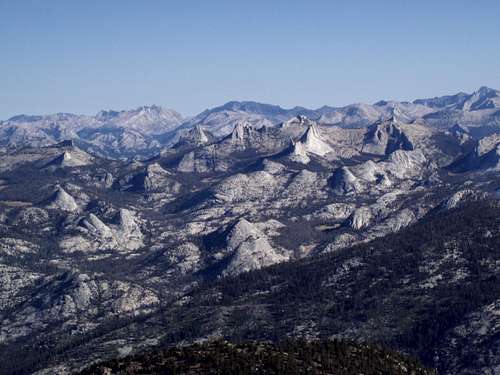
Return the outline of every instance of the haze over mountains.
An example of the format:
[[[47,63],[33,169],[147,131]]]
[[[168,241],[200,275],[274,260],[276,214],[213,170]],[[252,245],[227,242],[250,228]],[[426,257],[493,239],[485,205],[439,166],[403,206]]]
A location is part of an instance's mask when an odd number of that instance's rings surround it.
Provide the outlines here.
[[[62,114],[42,116],[19,115],[0,123],[0,357],[12,359],[0,364],[0,373],[64,374],[82,370],[93,363],[162,347],[212,339],[279,341],[282,337],[337,338],[374,342],[419,358],[427,367],[435,367],[443,374],[495,373],[500,365],[500,289],[498,284],[500,229],[500,92],[484,87],[473,93],[405,102],[381,101],[372,105],[355,104],[340,108],[288,109],[252,102],[231,102],[186,120],[176,112],[155,106],[120,112],[106,111],[93,116]]]

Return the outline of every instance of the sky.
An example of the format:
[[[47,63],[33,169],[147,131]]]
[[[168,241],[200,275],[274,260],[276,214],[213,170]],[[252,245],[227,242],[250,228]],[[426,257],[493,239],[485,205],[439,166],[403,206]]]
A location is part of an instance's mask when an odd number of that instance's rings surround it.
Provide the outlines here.
[[[280,105],[287,108],[298,105],[314,109],[323,105],[339,106],[357,102],[371,103],[383,99],[405,100],[456,93],[460,91],[471,92],[484,85],[500,89],[500,0],[422,0],[418,1],[368,0],[251,1],[199,0],[156,1],[152,0],[0,0],[0,120],[19,114],[41,114],[63,112],[94,114],[103,109],[127,109],[154,104],[176,109],[184,115],[192,115],[231,100],[252,100]]]

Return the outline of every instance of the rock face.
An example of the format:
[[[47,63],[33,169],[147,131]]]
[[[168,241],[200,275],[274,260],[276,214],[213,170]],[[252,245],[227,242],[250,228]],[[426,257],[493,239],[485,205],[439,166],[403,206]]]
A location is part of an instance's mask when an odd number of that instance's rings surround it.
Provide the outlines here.
[[[49,199],[49,203],[47,206],[48,208],[59,209],[63,211],[73,212],[78,211],[79,207],[74,198],[69,194],[61,187],[59,186]]]
[[[500,134],[493,134],[493,135],[486,137],[483,138],[478,141],[476,146],[474,150],[474,154],[476,157],[480,157],[490,152],[497,147],[500,142]]]
[[[461,203],[469,201],[478,198],[478,193],[474,191],[469,189],[465,189],[456,192],[445,200],[441,205],[442,208],[448,209],[452,209],[458,207]]]
[[[370,154],[387,155],[396,150],[413,150],[414,146],[408,137],[396,124],[394,118],[374,124],[366,135],[362,151]]]
[[[480,139],[473,150],[467,155],[451,164],[450,169],[457,172],[462,172],[474,170],[500,170],[500,134],[493,134],[493,135]]]
[[[369,225],[372,218],[372,216],[371,212],[369,208],[364,207],[362,208],[356,209],[351,216],[349,220],[349,224],[353,229],[358,230],[363,228]]]
[[[83,166],[91,164],[92,160],[91,156],[80,150],[73,148],[69,149],[71,150],[66,150],[47,163],[44,167],[46,168],[51,167],[58,167],[62,168],[67,167],[72,167]]]
[[[459,139],[460,144],[464,144],[468,142],[472,141],[473,138],[471,136],[467,128],[457,123],[449,130],[451,134],[452,134],[458,139]]]
[[[158,164],[154,163],[147,166],[142,184],[145,191],[151,191],[159,189],[164,188],[168,185],[169,189],[176,191],[180,188],[178,183],[177,183],[171,179],[169,173],[165,170]]]
[[[142,192],[151,193],[160,191],[167,194],[174,194],[180,191],[181,187],[180,183],[174,179],[171,173],[163,168],[159,163],[152,163],[143,168],[141,167],[139,171],[135,171],[123,177],[120,183],[122,185],[122,189],[135,192]]]
[[[348,167],[341,167],[333,173],[332,182],[332,187],[334,191],[338,194],[350,194],[355,193],[361,190],[361,184]]]
[[[261,232],[251,223],[244,219],[240,219],[232,229],[227,238],[227,251],[231,253],[229,263],[222,273],[224,275],[236,275],[240,273],[257,269],[285,261],[289,258],[285,255],[282,255],[272,248],[265,235]]]
[[[327,143],[323,141],[316,126],[312,123],[304,134],[299,141],[302,143],[306,152],[314,154],[319,156],[323,156],[327,154],[333,150]]]
[[[193,148],[208,144],[213,142],[217,139],[211,133],[204,129],[200,125],[196,125],[191,129],[186,132],[186,133],[181,135],[179,141],[172,147],[176,149],[187,148]]]
[[[137,219],[133,213],[129,210],[124,208],[120,208],[118,215],[118,227],[116,230],[116,235],[118,239],[118,243],[121,243],[125,248],[134,249],[140,248],[143,244],[143,239],[144,237]]]
[[[88,218],[83,219],[81,224],[91,235],[103,238],[104,239],[111,239],[112,235],[111,229],[102,222],[98,217],[91,213]]]
[[[215,199],[226,203],[235,202],[242,202],[255,199],[266,199],[271,198],[279,187],[279,182],[277,178],[271,174],[265,171],[257,171],[249,174],[237,174],[225,179],[213,188],[213,192]]]
[[[88,217],[77,220],[73,223],[67,223],[66,231],[67,233],[60,242],[59,245],[63,252],[70,254],[79,252],[91,254],[100,252],[102,256],[106,257],[118,253],[129,253],[140,248],[144,245],[143,241],[144,237],[137,219],[131,211],[121,207],[112,222],[106,224],[98,217],[91,212]],[[73,234],[74,230],[80,234]]]
[[[391,173],[397,177],[402,179],[409,176],[418,176],[424,167],[427,161],[425,156],[420,150],[412,151],[406,151],[398,150],[390,154],[388,161],[385,165]]]
[[[230,135],[230,139],[235,143],[237,143],[244,144],[246,140],[250,140],[252,138],[252,134],[255,131],[251,124],[247,122],[240,121],[238,122],[237,122],[233,130]]]
[[[310,158],[307,154],[307,150],[305,146],[301,141],[295,142],[292,139],[289,154],[290,152],[290,159],[293,161],[301,163],[306,164],[310,162]]]
[[[292,161],[304,164],[308,164],[310,161],[310,155],[320,156],[322,157],[334,151],[329,144],[325,142],[320,134],[316,124],[303,116],[298,116],[298,118],[283,125],[285,129],[294,125],[297,126],[294,122],[299,124],[299,126],[307,126],[307,128],[301,137],[297,140],[292,140],[289,148],[286,153]]]

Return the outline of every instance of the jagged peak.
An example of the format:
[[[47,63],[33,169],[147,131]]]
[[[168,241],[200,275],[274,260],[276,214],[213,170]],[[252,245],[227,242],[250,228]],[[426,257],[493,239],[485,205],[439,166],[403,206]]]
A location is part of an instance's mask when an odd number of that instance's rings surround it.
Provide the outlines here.
[[[231,139],[236,140],[243,141],[247,136],[253,129],[252,125],[246,121],[238,121],[235,125],[230,135]]]
[[[411,150],[414,149],[413,143],[408,135],[403,130],[400,122],[393,118],[383,119],[377,121],[366,130],[362,151],[371,154],[383,154],[387,155],[391,152],[397,149]]]
[[[315,154],[321,156],[325,155],[332,151],[332,147],[323,140],[315,123],[309,123],[307,129],[300,139],[300,141],[304,146],[307,152]]]
[[[374,128],[383,126],[390,127],[399,128],[402,123],[398,118],[398,113],[401,114],[400,110],[394,110],[395,106],[394,108],[392,108],[390,113],[388,116],[382,117],[376,121],[371,125],[371,128]]]
[[[475,92],[478,94],[482,96],[497,96],[499,95],[499,91],[495,89],[487,87],[488,86],[482,86]]]
[[[201,143],[205,143],[209,141],[209,138],[206,132],[201,126],[200,124],[196,124],[189,132],[189,135],[194,139],[200,142]]]
[[[312,137],[320,138],[316,125],[313,123],[309,123],[307,127],[307,129],[303,135],[302,134],[301,140],[306,141],[306,140],[311,138]]]
[[[174,110],[165,108],[154,104],[150,106],[140,106],[134,109],[117,111],[115,110],[101,110],[96,114],[95,119],[102,122],[126,121],[132,119],[136,121],[141,118],[147,121],[157,121],[170,120],[174,119],[176,122],[180,123],[183,118],[181,114]]]

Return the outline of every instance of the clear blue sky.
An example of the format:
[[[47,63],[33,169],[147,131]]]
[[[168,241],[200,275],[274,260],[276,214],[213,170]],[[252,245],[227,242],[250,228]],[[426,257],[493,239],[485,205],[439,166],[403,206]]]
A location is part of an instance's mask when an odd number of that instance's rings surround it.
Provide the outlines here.
[[[289,107],[297,105],[316,107],[323,105],[343,105],[353,102],[373,102],[380,99],[407,99],[474,90],[483,85],[500,88],[500,1],[425,0],[415,1],[393,0],[306,1],[254,0],[250,1],[186,0],[166,1],[88,0],[0,0],[0,120],[20,113],[33,114],[58,112],[95,113],[101,109],[122,109],[152,104],[174,108],[188,116],[230,100],[254,100]]]

